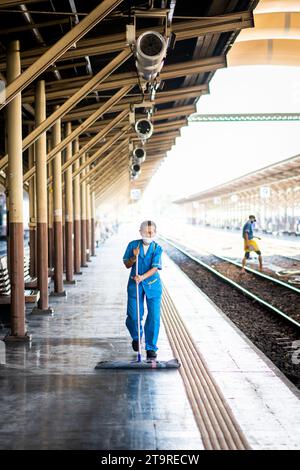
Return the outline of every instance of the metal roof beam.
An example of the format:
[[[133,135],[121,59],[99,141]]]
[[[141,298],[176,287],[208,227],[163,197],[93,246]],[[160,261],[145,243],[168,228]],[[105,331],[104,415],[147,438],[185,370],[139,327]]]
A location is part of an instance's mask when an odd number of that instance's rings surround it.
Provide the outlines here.
[[[247,11],[238,13],[231,13],[217,17],[208,17],[200,20],[173,22],[171,30],[176,36],[176,41],[191,39],[195,37],[205,36],[207,34],[216,34],[224,32],[237,31],[245,28],[249,28],[253,26],[253,13]],[[116,52],[122,50],[126,41],[125,33],[106,35],[82,40],[78,43],[76,49],[69,50],[62,56],[55,60],[68,60],[80,58],[86,55],[92,56]],[[21,53],[21,59],[22,67],[28,67],[45,51],[40,48],[35,48]],[[5,71],[5,64],[2,57],[0,57],[0,71]],[[162,32],[162,27],[153,27],[151,30]],[[137,31],[138,36],[143,32],[147,31],[147,29],[142,29]]]
[[[84,168],[93,162],[103,154],[109,149],[110,149],[111,145],[127,133],[129,125],[126,124],[117,134],[112,137],[106,142],[104,143],[102,147],[89,157],[89,159],[80,165],[80,167],[73,173],[73,177],[77,176],[77,174],[81,173]],[[70,164],[72,164],[75,159],[76,155],[72,158],[74,159],[72,162],[72,159],[65,163],[62,168],[62,172],[64,172]]]
[[[50,116],[37,127],[23,140],[22,145],[23,151],[33,144],[41,135],[51,127],[52,127],[55,122],[70,110],[79,102],[92,90],[95,88],[96,84],[108,77],[114,70],[130,57],[131,52],[128,48],[119,54],[105,67],[87,82],[85,86],[81,88],[62,105],[55,110]],[[5,155],[0,161],[0,170],[7,166],[8,160],[8,155]]]
[[[216,57],[203,58],[196,60],[182,62],[165,66],[160,74],[160,78],[162,81],[189,75],[216,71],[227,66],[225,56],[214,56]],[[47,102],[61,98],[66,98],[75,93],[88,82],[89,78],[85,76],[78,81],[74,79],[61,80],[52,85],[51,88],[46,88],[46,94]],[[137,80],[136,71],[117,74],[114,74],[106,80],[96,85],[93,91],[97,90],[98,91],[110,90],[127,85],[137,85]],[[32,103],[34,100],[34,96],[31,92],[30,94],[24,94],[22,100],[23,103]]]
[[[6,8],[23,4],[32,3],[36,3],[40,1],[41,0],[0,0],[0,9],[2,9]]]
[[[0,104],[0,109],[7,105],[13,98],[37,78],[52,64],[77,42],[116,7],[123,1],[121,0],[103,0],[89,15],[84,18],[72,29],[66,34],[31,65],[12,82],[6,87],[5,101]]]
[[[89,151],[94,145],[97,141],[101,140],[104,136],[108,134],[115,124],[117,122],[123,120],[126,116],[125,111],[115,118],[115,120],[111,123],[94,138],[81,148],[79,150],[71,159],[64,163],[62,167],[62,173],[79,158],[85,153]],[[124,135],[128,131],[129,125],[124,123],[124,125],[115,135],[111,136],[109,140],[104,143],[93,155],[94,159],[91,161],[93,161],[97,158],[96,155],[100,152],[98,156],[102,155],[107,149],[110,149],[111,145]],[[85,168],[87,166],[85,161],[79,168],[78,172],[76,174],[80,173],[82,171],[81,167]]]
[[[130,87],[124,87],[117,92],[114,96],[100,107],[99,110],[94,112],[88,119],[78,126],[67,136],[54,148],[48,153],[47,158],[47,164],[54,158],[57,153],[62,151],[67,145],[77,138],[81,134],[88,129],[90,125],[98,119],[102,115],[109,110],[112,105],[116,102],[130,90]],[[106,125],[101,128],[101,135],[99,139],[105,135],[105,133],[109,131],[112,124],[112,120],[106,121]],[[36,169],[34,164],[30,169],[30,170],[26,172],[23,178],[24,182],[32,177]],[[118,119],[114,120],[118,123],[124,118],[119,116],[127,116],[128,113],[125,109],[122,114],[118,116]]]
[[[92,175],[96,173],[100,167],[101,168],[106,162],[110,161],[112,162],[114,157],[117,156],[121,157],[120,156],[128,144],[128,139],[124,139],[126,140],[121,141],[116,147],[105,156],[99,160],[99,162],[95,164],[95,166],[88,171],[80,180],[80,182],[84,182],[86,179],[90,179]]]
[[[200,86],[186,87],[166,92],[157,92],[155,98],[154,104],[157,105],[157,104],[170,103],[176,101],[178,98],[178,96],[183,99],[193,99],[209,92],[208,85],[202,85]],[[88,116],[92,110],[98,109],[100,104],[94,104],[92,105],[76,108],[70,113],[66,114],[66,116],[61,120],[65,121],[69,121]],[[130,104],[133,104],[141,97],[137,96],[127,96],[121,100],[112,110],[117,112],[123,109]]]

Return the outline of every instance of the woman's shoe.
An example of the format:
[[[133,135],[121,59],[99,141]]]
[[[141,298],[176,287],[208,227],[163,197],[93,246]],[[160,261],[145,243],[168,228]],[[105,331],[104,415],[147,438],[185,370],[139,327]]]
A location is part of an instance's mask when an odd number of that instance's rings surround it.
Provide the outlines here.
[[[157,356],[156,352],[152,350],[147,350],[146,353],[147,355],[147,359],[155,359]]]

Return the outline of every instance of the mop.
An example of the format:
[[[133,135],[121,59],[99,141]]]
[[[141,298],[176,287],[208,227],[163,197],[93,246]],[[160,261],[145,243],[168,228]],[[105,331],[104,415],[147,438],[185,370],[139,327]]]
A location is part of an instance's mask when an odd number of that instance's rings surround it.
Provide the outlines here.
[[[133,361],[101,361],[96,365],[95,369],[176,369],[180,367],[180,364],[177,359],[173,359],[166,361],[159,361],[155,359],[151,359],[145,360],[142,358],[141,347],[140,322],[140,316],[139,293],[139,285],[136,281],[136,288],[137,310],[138,334],[138,347],[137,360]],[[136,257],[136,275],[138,275],[138,254]]]

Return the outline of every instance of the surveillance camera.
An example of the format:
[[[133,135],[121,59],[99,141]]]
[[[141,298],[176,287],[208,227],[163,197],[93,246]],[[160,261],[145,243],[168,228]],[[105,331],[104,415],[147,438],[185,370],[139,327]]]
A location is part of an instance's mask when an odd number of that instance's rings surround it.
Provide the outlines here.
[[[136,56],[137,60],[136,62],[137,68],[141,76],[147,81],[153,80],[157,75],[160,71],[163,65],[163,60],[166,54],[167,44],[166,40],[160,33],[153,31],[148,31],[141,34],[138,39],[136,45]]]
[[[142,118],[137,121],[135,125],[135,129],[138,135],[141,139],[146,139],[150,138],[153,132],[153,126],[150,120],[145,118]]]
[[[133,176],[137,175],[141,172],[141,168],[139,164],[138,163],[134,163],[131,167],[131,172]]]
[[[133,157],[139,164],[145,161],[146,157],[146,153],[144,149],[145,148],[140,147],[136,147],[133,152]]]

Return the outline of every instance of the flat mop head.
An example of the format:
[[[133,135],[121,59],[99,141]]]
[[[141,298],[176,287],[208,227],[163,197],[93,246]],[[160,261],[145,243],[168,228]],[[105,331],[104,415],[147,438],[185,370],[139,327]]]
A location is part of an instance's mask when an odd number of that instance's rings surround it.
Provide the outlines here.
[[[141,361],[101,361],[96,365],[95,369],[121,369],[125,370],[138,369],[150,369],[154,370],[161,369],[176,369],[180,367],[180,364],[177,359],[172,359],[168,361],[145,360]]]

